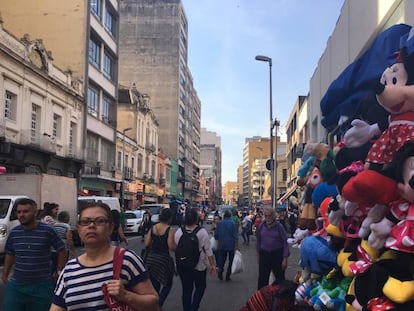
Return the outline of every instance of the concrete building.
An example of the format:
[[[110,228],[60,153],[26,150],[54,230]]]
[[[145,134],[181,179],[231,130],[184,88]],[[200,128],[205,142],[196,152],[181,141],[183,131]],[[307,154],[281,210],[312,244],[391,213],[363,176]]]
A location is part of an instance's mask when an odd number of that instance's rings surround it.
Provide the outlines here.
[[[0,110],[2,111],[0,119],[0,165],[9,173],[27,173],[38,174],[43,173],[78,178],[84,159],[82,150],[84,125],[83,120],[84,111],[82,85],[70,72],[65,72],[56,67],[52,57],[52,53],[40,38],[32,39],[27,33],[22,39],[18,39],[8,29],[3,27],[3,20],[0,19]]]
[[[239,165],[237,169],[237,186],[238,198],[237,203],[239,207],[244,206],[243,199],[243,165]]]
[[[201,128],[200,143],[200,169],[204,171],[204,175],[207,180],[210,197],[207,199],[210,201],[209,204],[215,204],[213,205],[221,204],[222,200],[222,183],[221,179],[222,165],[221,138],[214,132],[209,131],[205,128]]]
[[[31,38],[42,38],[44,44],[53,51],[54,63],[63,70],[70,72],[74,80],[79,80],[82,84],[82,92],[85,98],[85,109],[83,127],[85,162],[79,183],[81,190],[95,195],[113,195],[116,188],[120,181],[114,177],[115,154],[116,134],[116,111],[118,80],[118,39],[119,19],[118,12],[119,0],[95,0],[87,1],[83,0],[63,1],[48,0],[38,1],[12,0],[14,1],[3,1],[1,5],[1,15],[8,24],[9,30],[18,37],[23,37],[25,33],[30,33]]]
[[[287,122],[286,130],[287,142],[286,148],[287,160],[287,186],[290,187],[295,185],[296,183],[298,171],[301,165],[301,158],[304,146],[309,141],[310,137],[308,122],[308,96],[298,96]]]
[[[237,182],[233,181],[227,181],[224,186],[223,188],[223,192],[222,196],[223,198],[224,204],[235,206],[237,206],[237,199],[238,195],[237,188]]]
[[[255,183],[253,186],[252,177],[252,170],[255,159],[269,159],[270,155],[270,143],[269,138],[265,138],[258,136],[253,136],[255,137],[245,139],[245,144],[243,150],[243,192],[243,205],[251,205],[253,198],[253,191],[257,192],[256,196],[258,196],[258,191],[260,186],[258,182],[257,183],[255,179]]]
[[[120,29],[120,82],[125,85],[136,80],[142,92],[150,95],[153,103],[152,108],[159,121],[159,143],[168,157],[178,162],[179,168],[179,180],[182,185],[181,193],[183,199],[194,200],[199,197],[200,156],[199,154],[201,107],[200,101],[194,88],[190,71],[187,64],[188,34],[188,23],[181,0],[171,0],[167,1],[155,0],[126,0],[121,2],[120,11],[121,18]]]
[[[139,92],[135,85],[129,88],[121,86],[119,87],[117,125],[118,123],[118,132],[125,134],[126,142],[131,141],[131,148],[125,148],[125,144],[123,144],[124,135],[118,138],[117,153],[117,161],[116,174],[117,178],[126,179],[126,187],[129,191],[124,192],[124,198],[127,203],[132,201],[134,206],[136,206],[146,203],[152,203],[163,201],[165,197],[159,193],[158,189],[160,185],[161,173],[164,180],[165,176],[165,156],[161,156],[162,152],[159,152],[158,141],[158,131],[159,123],[154,113],[151,108],[151,99],[147,94],[143,94]],[[164,187],[166,184],[166,180],[162,181]]]

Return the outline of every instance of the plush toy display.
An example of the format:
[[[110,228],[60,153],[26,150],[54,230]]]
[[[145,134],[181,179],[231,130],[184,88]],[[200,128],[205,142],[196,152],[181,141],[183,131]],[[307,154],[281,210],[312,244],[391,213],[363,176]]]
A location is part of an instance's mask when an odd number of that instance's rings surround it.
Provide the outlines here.
[[[297,301],[306,303],[315,310],[366,311],[397,310],[414,310],[414,28],[403,24],[392,26],[377,36],[369,48],[353,64],[349,65],[329,87],[321,102],[322,124],[329,132],[327,136],[330,146],[309,141],[304,149],[302,160],[304,164],[300,167],[298,185],[306,185],[304,199],[301,203],[300,228],[309,228],[311,234],[301,242],[301,262],[302,272],[301,283],[297,289]],[[310,227],[314,219],[323,219],[323,228],[315,233]],[[340,274],[343,284],[332,275]]]

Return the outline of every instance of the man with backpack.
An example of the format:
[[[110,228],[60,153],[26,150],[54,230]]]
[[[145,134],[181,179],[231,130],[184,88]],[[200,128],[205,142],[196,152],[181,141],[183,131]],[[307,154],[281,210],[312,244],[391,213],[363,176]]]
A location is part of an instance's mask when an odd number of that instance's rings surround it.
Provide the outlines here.
[[[214,238],[218,241],[218,248],[220,261],[218,264],[219,269],[218,272],[218,276],[219,280],[223,280],[223,276],[224,266],[228,255],[229,259],[228,266],[227,265],[226,281],[230,281],[231,269],[235,253],[235,249],[238,249],[238,232],[236,223],[231,219],[231,212],[227,209],[224,214],[224,219],[218,223],[217,227],[214,234]]]
[[[209,235],[206,229],[198,226],[198,213],[197,209],[191,208],[186,211],[184,221],[184,226],[176,230],[174,238],[176,246],[175,252],[177,272],[182,283],[182,288],[183,292],[182,297],[183,311],[189,311],[198,310],[206,288],[207,265],[210,265],[210,272],[213,276],[216,272],[216,266],[210,243]]]

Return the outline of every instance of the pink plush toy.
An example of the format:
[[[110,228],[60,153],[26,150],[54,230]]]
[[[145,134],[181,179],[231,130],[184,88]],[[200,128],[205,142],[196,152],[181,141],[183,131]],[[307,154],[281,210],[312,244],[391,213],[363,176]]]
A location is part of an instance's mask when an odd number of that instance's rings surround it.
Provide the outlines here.
[[[398,190],[402,198],[390,204],[390,211],[387,216],[377,223],[370,224],[371,232],[368,241],[371,246],[378,249],[384,246],[396,250],[409,253],[414,253],[414,141],[406,143],[397,153],[393,161],[390,165],[395,169]]]

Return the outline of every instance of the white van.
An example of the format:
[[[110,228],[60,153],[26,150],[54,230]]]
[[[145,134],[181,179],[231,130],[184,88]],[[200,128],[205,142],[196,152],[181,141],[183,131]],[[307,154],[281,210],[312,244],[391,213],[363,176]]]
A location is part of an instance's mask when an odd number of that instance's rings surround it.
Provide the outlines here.
[[[1,195],[0,198],[0,253],[3,254],[4,252],[6,242],[9,234],[11,230],[15,227],[20,224],[20,223],[17,217],[16,208],[15,204],[18,199],[27,198],[26,196],[5,196]]]
[[[95,196],[94,196],[78,196],[78,213],[83,204],[86,204],[100,202],[107,204],[111,209],[112,210],[116,210],[120,212],[121,210],[119,199],[116,197]]]

